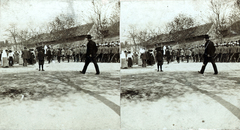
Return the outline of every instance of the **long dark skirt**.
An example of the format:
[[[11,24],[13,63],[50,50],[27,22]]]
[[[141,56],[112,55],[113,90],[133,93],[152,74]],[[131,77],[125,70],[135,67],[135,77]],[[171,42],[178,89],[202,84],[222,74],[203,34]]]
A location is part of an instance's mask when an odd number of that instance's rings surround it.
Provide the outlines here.
[[[163,61],[157,61],[157,64],[162,65],[163,65]]]
[[[132,67],[132,63],[133,65],[132,60],[131,58],[128,58],[128,67]]]
[[[44,65],[44,60],[39,60],[39,65]]]
[[[9,66],[13,66],[13,57],[9,57]]]

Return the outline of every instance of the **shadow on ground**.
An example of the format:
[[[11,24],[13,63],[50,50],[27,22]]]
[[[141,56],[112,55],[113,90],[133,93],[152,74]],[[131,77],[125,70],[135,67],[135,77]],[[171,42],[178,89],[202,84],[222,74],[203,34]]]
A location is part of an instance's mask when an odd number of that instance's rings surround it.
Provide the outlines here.
[[[221,73],[218,75],[214,75],[211,73],[205,73],[205,76],[201,75],[196,72],[156,72],[154,73],[146,73],[127,75],[121,75],[121,99],[126,99],[129,101],[156,101],[162,98],[167,98],[173,102],[178,102],[177,98],[186,96],[192,93],[201,94],[201,90],[200,92],[199,89],[208,91],[214,94],[233,95],[229,90],[234,90],[232,91],[240,90],[239,86],[240,80],[238,77],[226,72],[227,73]]]
[[[78,90],[76,87],[83,88],[87,90],[96,92],[98,94],[109,94],[116,95],[117,91],[119,96],[120,78],[119,73],[112,75],[109,73],[104,73],[100,75],[94,75],[94,73],[89,73],[85,75],[80,75],[79,72],[45,72],[31,72],[21,73],[1,74],[0,79],[1,84],[0,85],[0,99],[9,98],[15,100],[23,99],[26,100],[40,100],[46,97],[56,97],[67,96],[67,94],[72,93],[81,92],[81,90]],[[75,87],[70,84],[76,85]],[[71,82],[71,84],[68,83]]]

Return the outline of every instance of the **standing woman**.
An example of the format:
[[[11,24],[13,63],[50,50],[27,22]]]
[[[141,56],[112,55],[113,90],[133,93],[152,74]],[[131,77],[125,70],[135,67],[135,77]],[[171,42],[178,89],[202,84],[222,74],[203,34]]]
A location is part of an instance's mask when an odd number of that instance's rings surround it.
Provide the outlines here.
[[[65,56],[65,50],[63,49],[61,50],[62,56],[62,62],[64,62]]]
[[[141,53],[139,51],[138,56],[137,60],[138,58],[138,66],[142,66],[142,64]]]
[[[43,67],[44,63],[44,55],[43,50],[40,50],[38,53],[38,57],[39,63],[38,61],[39,65],[39,72],[41,67],[42,65],[42,71],[44,71]]]
[[[128,67],[132,67],[133,63],[133,56],[130,50],[127,55],[128,63]]]
[[[14,63],[18,63],[19,60],[17,51],[15,51],[14,54]]]
[[[126,51],[122,51],[121,56],[120,54],[121,64],[121,68],[123,69],[127,69],[127,65],[126,54],[125,56]]]
[[[8,57],[9,61],[9,66],[13,66],[14,62],[14,54],[10,49],[9,51]]]
[[[19,51],[19,60],[18,61],[19,65],[23,65],[23,64],[22,51]]]
[[[7,53],[6,50],[3,50],[3,52],[1,56],[1,66],[4,67],[8,67],[9,66]]]

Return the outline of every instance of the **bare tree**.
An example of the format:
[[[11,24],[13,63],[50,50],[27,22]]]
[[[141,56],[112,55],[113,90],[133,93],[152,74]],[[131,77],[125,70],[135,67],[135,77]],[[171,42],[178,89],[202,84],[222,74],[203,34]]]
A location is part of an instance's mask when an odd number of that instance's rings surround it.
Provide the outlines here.
[[[172,40],[178,42],[184,42],[187,37],[191,36],[194,32],[194,29],[193,31],[189,30],[190,31],[184,31],[190,28],[193,28],[195,26],[195,22],[193,18],[190,16],[188,16],[184,14],[179,14],[179,15],[175,17],[173,21],[169,22],[166,26],[166,29],[165,30],[169,31],[169,40]]]
[[[73,32],[77,30],[71,29],[71,28],[75,27],[75,19],[73,17],[63,14],[58,15],[60,16],[56,16],[54,20],[48,23],[48,25],[47,25],[45,30],[46,32],[50,32],[50,36],[49,34],[48,37],[45,37],[49,40],[63,40],[63,43],[66,39],[67,38],[75,35],[75,32]]]
[[[91,22],[94,23],[94,27],[93,34],[96,38],[101,40],[102,43],[104,39],[104,38],[110,35],[112,32],[109,31],[115,29],[119,31],[120,12],[120,1],[108,1],[108,3],[103,3],[103,1],[96,0],[92,0],[92,5],[90,9],[91,12],[89,13],[92,14],[88,16]],[[112,27],[110,30],[109,27]]]
[[[17,45],[18,41],[17,43],[18,39],[18,31],[17,27],[15,23],[11,23],[9,27],[10,28],[8,28],[5,30],[9,33],[5,35],[9,36],[8,37],[8,39],[10,39],[15,46],[15,48],[19,47]]]
[[[194,19],[192,17],[188,16],[187,16],[184,14],[179,14],[179,15],[175,17],[173,21],[168,23],[168,27],[171,32],[171,33],[180,31],[190,28],[194,26]]]
[[[221,0],[211,0],[210,3],[209,7],[212,14],[211,14],[209,18],[210,22],[212,22],[214,27],[214,30],[213,30],[216,36],[215,37],[222,40],[224,32],[227,28],[227,24],[230,22],[228,22],[229,18],[228,20],[228,14],[227,16],[226,10],[229,6],[229,1]]]
[[[93,22],[95,26],[94,33],[95,33],[95,37],[101,39],[101,42],[103,42],[104,37],[108,34],[107,27],[107,19],[106,15],[104,11],[104,7],[105,8],[103,3],[101,2],[103,1],[100,1],[92,0],[92,9],[93,13],[90,17],[91,22]]]
[[[133,25],[129,25],[129,30],[128,31],[129,37],[132,41],[134,43],[135,51],[136,51],[137,40],[138,38],[138,33],[136,28],[137,27]]]
[[[231,11],[231,13],[228,19],[229,19],[230,25],[231,25],[230,28],[230,33],[232,31],[232,27],[233,23],[234,25],[234,27],[233,27],[235,30],[239,30],[240,28],[239,22],[240,20],[240,0],[234,0],[233,2],[233,6],[230,7],[233,7]],[[234,23],[235,23],[236,23],[235,25]]]
[[[148,33],[148,37],[149,39],[153,39],[159,35],[161,35],[163,33],[162,28],[154,26],[150,23],[148,23],[147,26],[146,32]]]
[[[111,24],[116,24],[114,23],[120,22],[120,1],[118,1],[114,3],[112,7],[112,10],[114,11],[112,11],[109,19]]]
[[[17,31],[18,31],[16,26],[17,25],[13,23],[9,25],[11,26],[7,29],[5,30],[8,31],[10,35],[8,36],[13,40],[14,44],[17,44],[17,35],[18,37]]]

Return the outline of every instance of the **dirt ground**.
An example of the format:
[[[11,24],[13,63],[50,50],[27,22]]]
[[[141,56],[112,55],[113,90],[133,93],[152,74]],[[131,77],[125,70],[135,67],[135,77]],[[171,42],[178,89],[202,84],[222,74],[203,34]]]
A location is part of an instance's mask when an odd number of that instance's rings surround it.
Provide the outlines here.
[[[0,129],[120,129],[120,72],[116,63],[109,64],[99,63],[101,74],[99,75],[95,75],[95,71],[93,65],[90,64],[87,72],[84,76],[78,72],[83,67],[84,63],[57,63],[55,64],[45,64],[45,71],[38,71],[36,65],[25,67],[16,65],[9,68],[0,68],[1,73],[0,78],[1,83],[0,86],[0,102],[1,106],[0,113]]]
[[[213,75],[213,70],[210,64],[207,67],[204,75],[196,73],[201,67],[201,63],[171,63],[169,64],[164,64],[163,68],[164,72],[156,72],[156,66],[148,66],[147,68],[143,68],[136,66],[132,68],[121,70],[121,119],[122,129],[240,129],[240,85],[240,63],[217,63],[219,75]]]
[[[34,65],[26,67],[16,65],[9,68],[0,68],[0,100],[1,107],[0,112],[0,129],[105,129],[125,129],[222,129],[240,129],[240,90],[239,86],[240,82],[240,63],[217,63],[219,74],[213,76],[213,69],[209,63],[203,76],[197,72],[201,67],[202,63],[172,63],[163,65],[163,72],[156,72],[156,65],[143,68],[135,65],[133,68],[119,70],[121,64],[115,63],[99,63],[101,75],[95,75],[95,71],[94,67],[91,63],[85,75],[78,74],[83,67],[84,63],[59,63],[45,64],[45,71],[38,71],[38,66]]]

